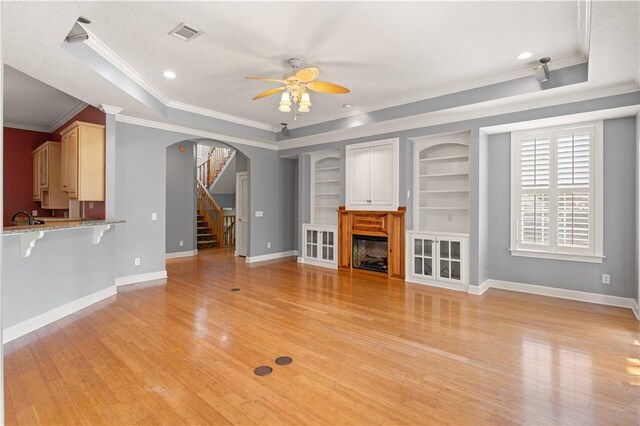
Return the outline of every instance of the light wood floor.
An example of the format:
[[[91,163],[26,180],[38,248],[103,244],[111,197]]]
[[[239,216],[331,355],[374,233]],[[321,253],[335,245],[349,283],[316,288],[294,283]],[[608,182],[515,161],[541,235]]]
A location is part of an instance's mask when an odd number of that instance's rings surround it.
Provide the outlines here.
[[[123,287],[118,295],[5,345],[5,412],[7,424],[256,424],[547,424],[638,424],[640,408],[640,326],[629,310],[493,290],[480,297],[422,286],[391,282],[368,275],[355,275],[283,261],[249,266],[222,251],[204,251],[195,259],[178,259],[167,262],[169,281]],[[270,376],[256,377],[252,370],[259,365],[271,365],[275,371]],[[288,354],[295,361],[289,366],[275,366],[275,357]],[[228,291],[232,287],[242,288],[238,293]]]

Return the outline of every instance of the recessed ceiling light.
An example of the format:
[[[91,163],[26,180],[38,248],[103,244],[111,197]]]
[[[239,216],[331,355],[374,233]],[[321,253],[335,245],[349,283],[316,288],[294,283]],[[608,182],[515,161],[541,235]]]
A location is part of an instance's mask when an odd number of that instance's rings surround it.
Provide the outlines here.
[[[527,51],[520,53],[517,57],[518,60],[524,60],[530,58],[532,55],[532,53]]]
[[[348,109],[352,108],[352,104],[346,103],[348,104],[343,104],[342,106],[344,107],[342,108]]]
[[[176,74],[172,71],[171,71],[168,70],[163,73],[164,77],[165,77],[169,79],[174,79],[176,78]]]

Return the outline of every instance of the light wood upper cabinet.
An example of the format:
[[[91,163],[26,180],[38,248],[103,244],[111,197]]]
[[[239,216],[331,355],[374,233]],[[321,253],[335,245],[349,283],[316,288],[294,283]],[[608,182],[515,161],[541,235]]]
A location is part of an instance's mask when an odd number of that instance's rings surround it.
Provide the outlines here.
[[[346,145],[346,206],[348,210],[397,210],[399,203],[398,199],[399,185],[399,143],[398,138],[350,145]]]
[[[63,188],[68,194],[69,198],[81,201],[104,201],[105,171],[105,133],[104,126],[85,122],[76,121],[61,132],[62,138],[62,151],[64,151],[62,181]]]
[[[48,141],[43,144],[33,151],[33,183],[34,201],[41,201],[41,207],[47,209],[68,209],[68,196],[63,191],[61,180],[62,159],[61,156],[61,144],[57,142]]]

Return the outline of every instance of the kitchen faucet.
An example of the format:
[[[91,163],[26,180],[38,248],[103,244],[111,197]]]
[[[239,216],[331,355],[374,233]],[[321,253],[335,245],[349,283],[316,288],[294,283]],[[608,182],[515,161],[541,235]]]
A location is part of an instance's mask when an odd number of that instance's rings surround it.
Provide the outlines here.
[[[28,223],[29,225],[40,224],[44,224],[44,221],[39,220],[35,220],[28,212],[24,211],[17,211],[12,217],[11,221],[13,225],[17,225],[16,221],[16,217],[21,214],[26,215],[28,219]]]

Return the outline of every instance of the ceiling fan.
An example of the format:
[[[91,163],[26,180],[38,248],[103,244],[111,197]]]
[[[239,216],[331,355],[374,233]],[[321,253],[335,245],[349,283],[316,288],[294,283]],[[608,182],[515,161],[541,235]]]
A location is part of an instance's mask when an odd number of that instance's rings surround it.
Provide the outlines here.
[[[282,79],[267,78],[259,77],[245,77],[248,79],[282,83],[284,86],[268,90],[255,96],[253,100],[260,99],[283,91],[278,109],[282,112],[290,112],[292,103],[298,103],[298,112],[308,112],[311,105],[310,96],[308,90],[322,93],[337,94],[345,94],[350,92],[348,88],[332,83],[320,81],[316,81],[320,73],[320,69],[312,66],[299,69],[301,61],[299,58],[291,58],[287,61],[293,70],[289,73],[285,74]]]

